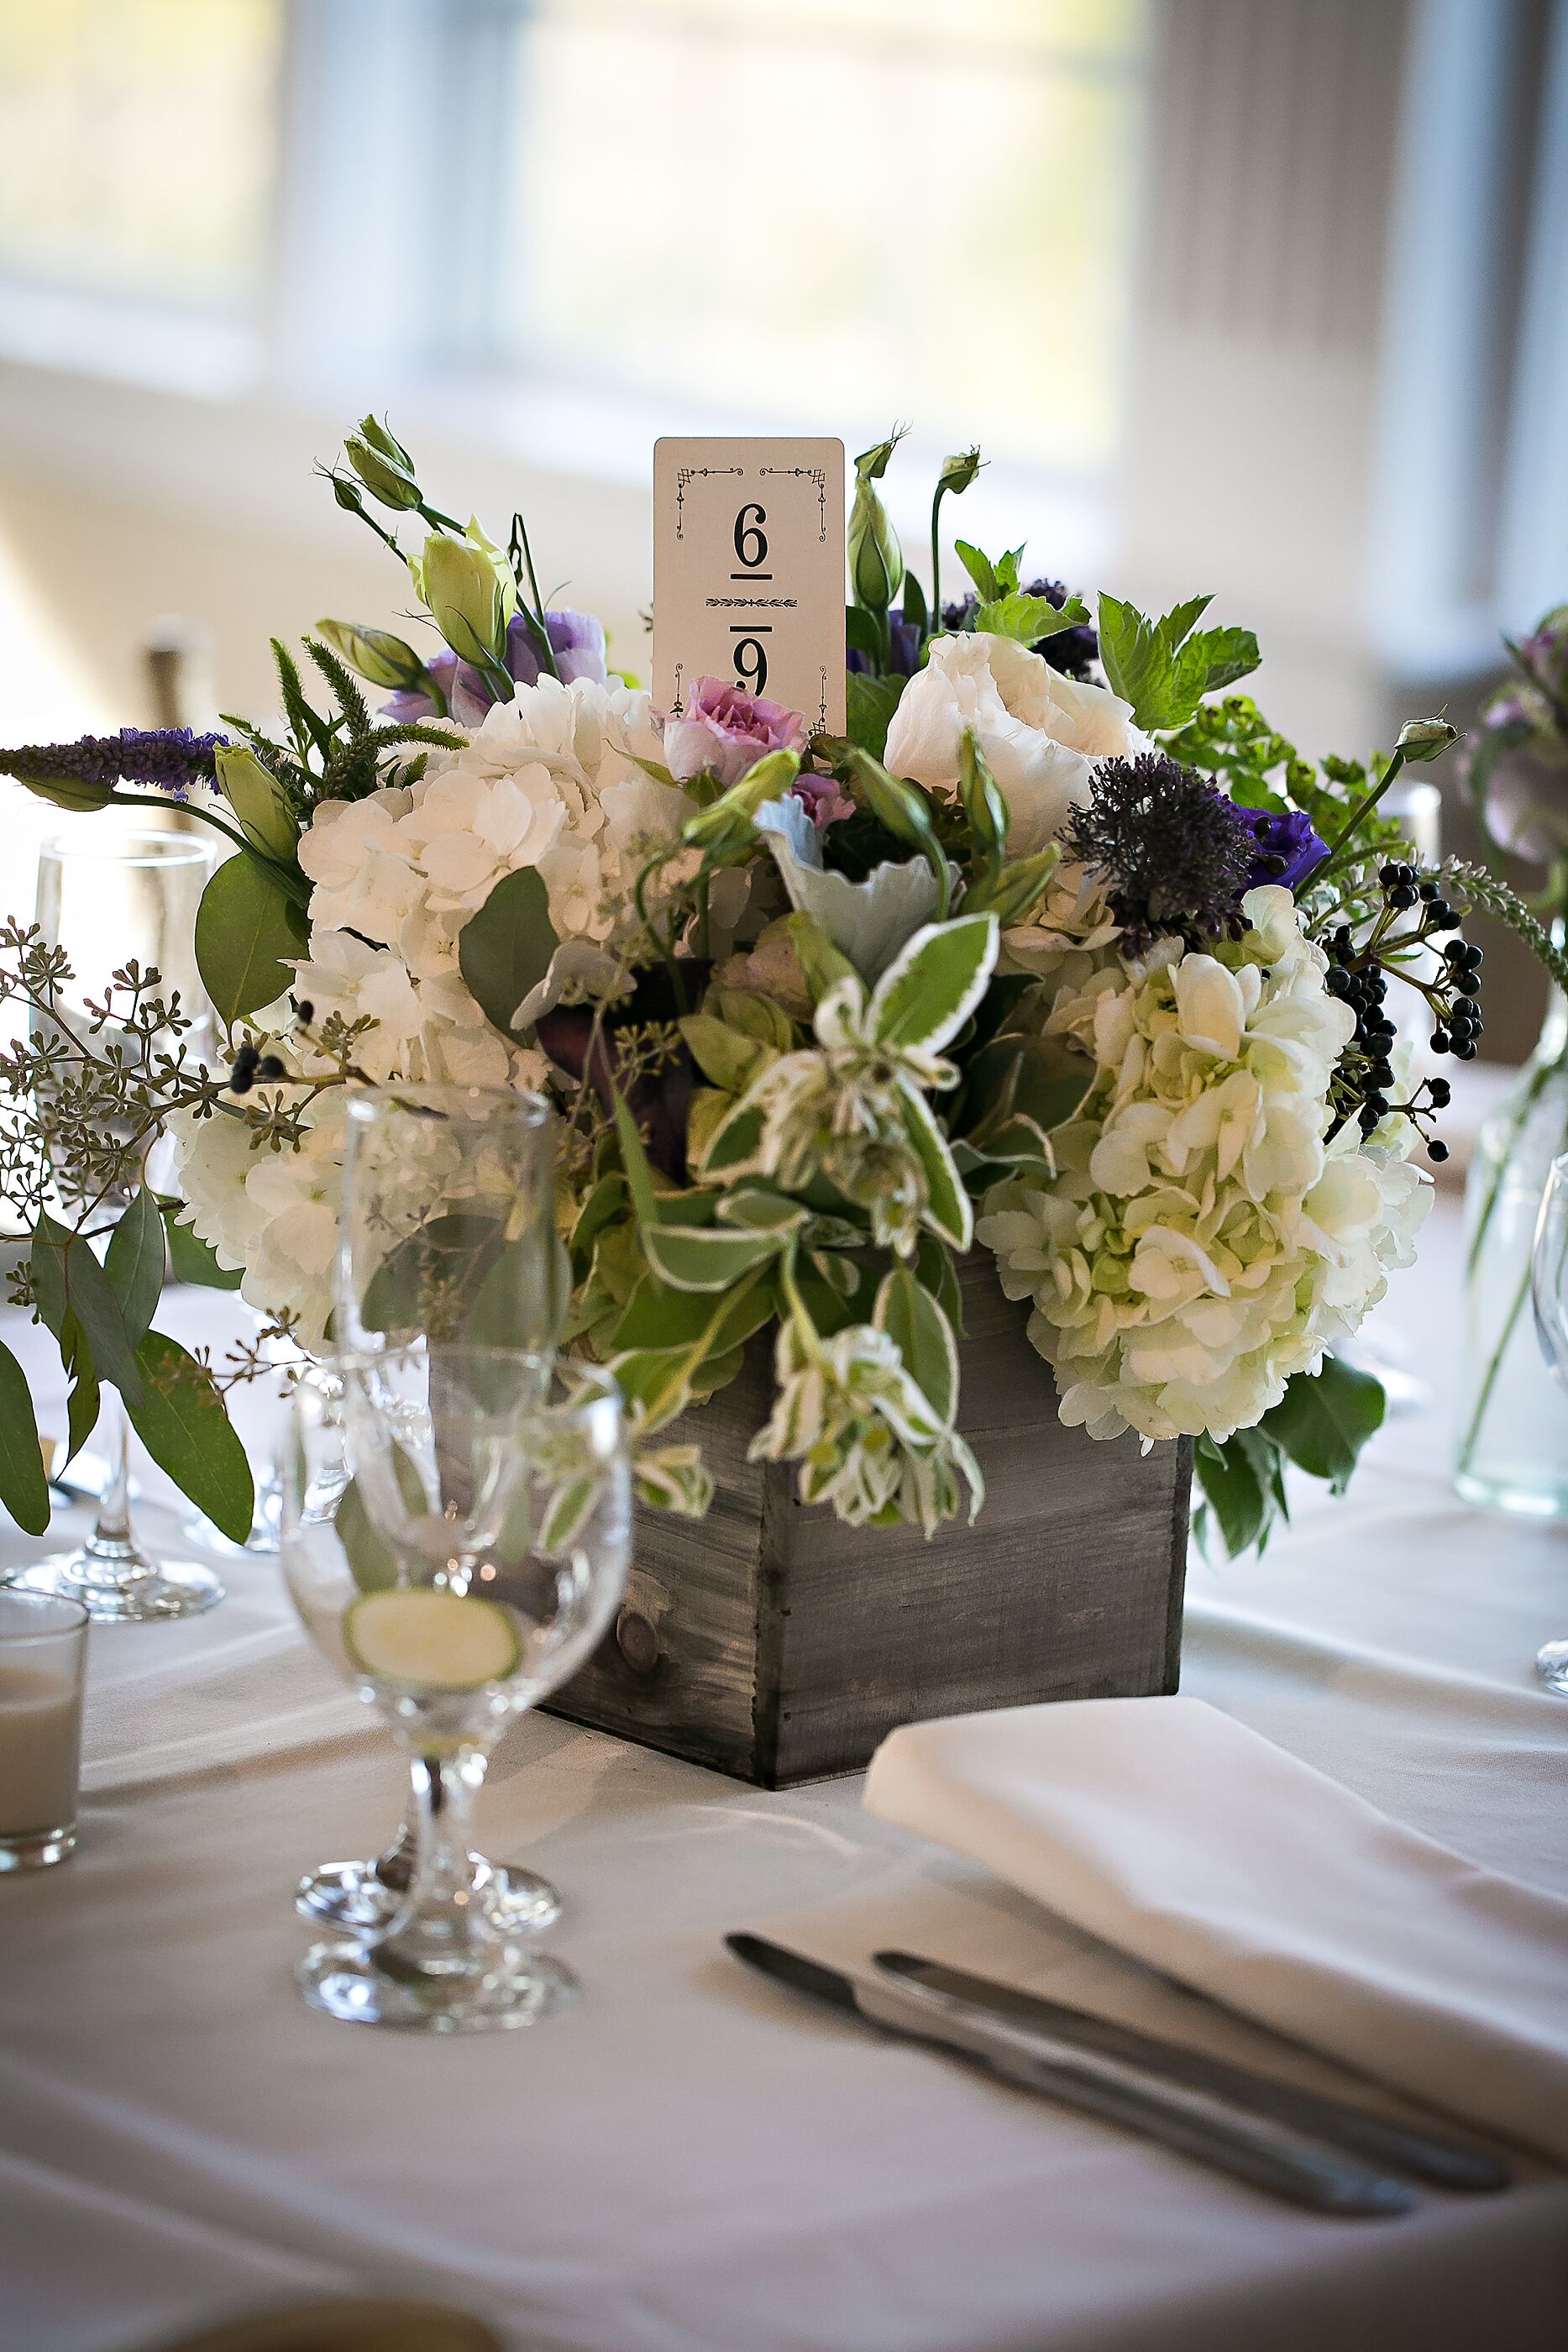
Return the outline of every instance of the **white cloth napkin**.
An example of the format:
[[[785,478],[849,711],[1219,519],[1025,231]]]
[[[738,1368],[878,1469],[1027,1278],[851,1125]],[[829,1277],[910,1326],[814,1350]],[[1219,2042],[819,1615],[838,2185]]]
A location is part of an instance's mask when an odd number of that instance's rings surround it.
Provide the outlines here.
[[[978,1862],[1088,1932],[1260,2022],[1435,2105],[1568,2161],[1568,1902],[1488,1872],[1398,1822],[1227,1716],[1195,1699],[1177,1696],[1060,1703],[936,1721],[894,1731],[873,1759],[864,1803],[883,1819]]]

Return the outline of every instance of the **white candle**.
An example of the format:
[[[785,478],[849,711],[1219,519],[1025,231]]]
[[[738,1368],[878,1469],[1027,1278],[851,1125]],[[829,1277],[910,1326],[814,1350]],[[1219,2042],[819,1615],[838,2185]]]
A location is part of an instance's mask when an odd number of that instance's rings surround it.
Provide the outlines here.
[[[0,1643],[0,1838],[26,1839],[72,1828],[76,1819],[82,1705],[81,1679],[47,1665],[6,1659]]]

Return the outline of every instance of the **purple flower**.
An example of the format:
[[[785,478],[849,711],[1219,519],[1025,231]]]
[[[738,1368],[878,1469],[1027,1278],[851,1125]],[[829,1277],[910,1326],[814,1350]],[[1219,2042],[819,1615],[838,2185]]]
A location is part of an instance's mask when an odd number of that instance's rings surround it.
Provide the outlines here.
[[[888,614],[890,646],[889,675],[913,677],[918,667],[924,642],[923,633],[912,624],[906,622],[900,609]],[[868,656],[852,648],[846,655],[846,667],[852,673],[869,673],[871,666]]]
[[[563,684],[583,679],[601,684],[607,683],[606,640],[602,624],[595,617],[563,609],[546,612],[546,627]],[[425,664],[446,699],[449,716],[457,725],[472,729],[480,726],[497,698],[484,674],[444,646]],[[545,671],[531,626],[519,613],[507,626],[507,667],[517,685],[533,685]],[[392,695],[381,708],[383,715],[402,724],[435,716],[432,698],[421,691],[404,690]]]
[[[697,681],[684,712],[664,721],[665,764],[677,782],[711,772],[726,789],[738,782],[765,754],[780,749],[804,752],[810,738],[802,714],[765,698],[749,697],[723,679],[708,677]]]
[[[1319,837],[1306,814],[1297,810],[1278,815],[1265,811],[1246,812],[1246,822],[1256,846],[1244,887],[1248,889],[1273,883],[1295,893],[1328,855],[1327,845]]]
[[[215,750],[228,746],[229,737],[221,733],[196,734],[188,728],[152,730],[125,728],[108,737],[85,736],[74,742],[25,747],[0,752],[0,772],[27,782],[69,780],[110,790],[119,782],[151,784],[182,800],[194,781],[214,781]]]
[[[842,794],[834,777],[802,772],[790,787],[790,794],[804,804],[818,832],[854,814],[854,803]]]
[[[1239,911],[1253,846],[1249,812],[1243,811],[1198,773],[1160,752],[1104,760],[1093,770],[1089,803],[1075,807],[1061,836],[1065,848],[1103,877],[1113,914],[1137,952],[1158,936],[1179,932],[1191,943],[1238,934],[1245,927]]]

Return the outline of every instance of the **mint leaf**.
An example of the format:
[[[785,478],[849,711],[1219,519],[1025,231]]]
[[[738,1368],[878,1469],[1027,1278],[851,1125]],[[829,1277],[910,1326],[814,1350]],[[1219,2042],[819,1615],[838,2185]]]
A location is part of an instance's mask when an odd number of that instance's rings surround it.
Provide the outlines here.
[[[1235,681],[1257,667],[1260,654],[1252,632],[1236,627],[1191,633],[1212,599],[1207,594],[1185,601],[1155,622],[1120,600],[1102,593],[1099,608],[1101,659],[1113,690],[1133,705],[1133,723],[1149,730],[1185,727],[1206,695]]]
[[[994,602],[982,604],[975,616],[975,630],[1013,638],[1031,645],[1063,629],[1089,620],[1088,609],[1077,596],[1070,597],[1060,609],[1047,598],[1015,590]]]
[[[955,550],[974,584],[982,603],[996,602],[1007,593],[1007,587],[987,556],[977,548],[964,540],[955,540]]]

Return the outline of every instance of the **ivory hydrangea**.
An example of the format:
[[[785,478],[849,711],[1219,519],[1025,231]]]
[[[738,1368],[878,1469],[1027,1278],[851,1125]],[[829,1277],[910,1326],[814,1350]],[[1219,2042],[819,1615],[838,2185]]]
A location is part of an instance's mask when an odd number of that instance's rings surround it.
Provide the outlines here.
[[[1324,988],[1325,958],[1303,935],[1289,891],[1265,887],[1245,898],[1246,936],[1206,954],[1164,940],[1141,961],[1124,961],[1103,940],[1081,906],[1053,954],[1061,969],[1043,1026],[1092,1057],[1096,1074],[1077,1118],[1057,1133],[1053,1181],[1011,1180],[993,1189],[976,1233],[995,1252],[1007,1295],[1033,1300],[1030,1336],[1056,1369],[1062,1420],[1106,1437],[1131,1426],[1149,1440],[1204,1433],[1222,1440],[1279,1402],[1292,1373],[1316,1370],[1325,1350],[1353,1332],[1384,1290],[1388,1269],[1408,1262],[1432,1190],[1381,1130],[1364,1143],[1353,1122],[1330,1138],[1329,1079],[1354,1028],[1352,1013]]]

